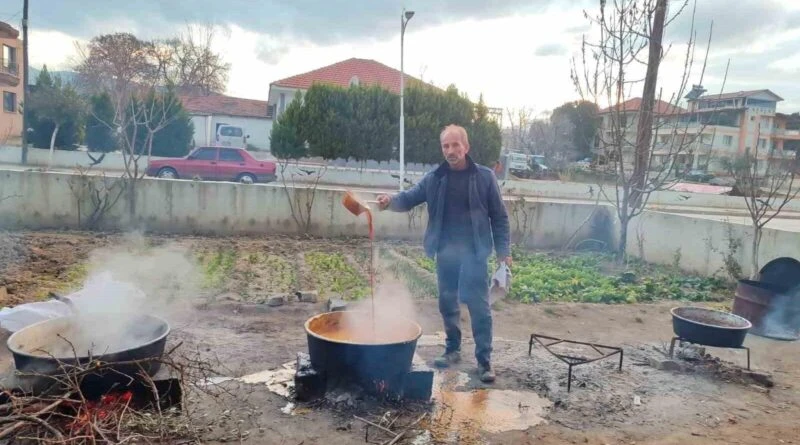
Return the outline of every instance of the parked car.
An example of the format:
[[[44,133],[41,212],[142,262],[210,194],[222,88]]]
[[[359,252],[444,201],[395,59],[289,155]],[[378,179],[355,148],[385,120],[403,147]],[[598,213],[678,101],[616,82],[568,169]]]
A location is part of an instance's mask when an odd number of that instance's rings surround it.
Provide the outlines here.
[[[250,136],[244,134],[244,128],[237,126],[223,124],[218,127],[215,139],[215,143],[212,145],[228,147],[239,147],[246,148],[247,144],[247,140]]]
[[[692,182],[707,183],[714,179],[715,175],[711,174],[704,170],[698,169],[692,169],[686,173],[683,177],[684,180]]]
[[[146,171],[146,175],[162,178],[174,179],[183,178],[188,179],[199,178],[205,180],[235,181],[249,184],[259,182],[270,182],[276,180],[276,170],[277,166],[275,162],[258,160],[245,150],[240,148],[216,147],[199,147],[183,158],[155,160],[150,162]]]

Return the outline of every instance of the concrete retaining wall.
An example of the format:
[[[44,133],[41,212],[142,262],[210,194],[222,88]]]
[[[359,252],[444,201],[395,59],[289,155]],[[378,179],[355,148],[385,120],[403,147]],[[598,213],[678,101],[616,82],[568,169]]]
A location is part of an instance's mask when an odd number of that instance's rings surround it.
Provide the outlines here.
[[[140,180],[136,192],[136,212],[130,215],[125,195],[107,214],[100,228],[119,230],[135,229],[170,233],[243,234],[296,234],[301,231],[293,215],[303,218],[296,209],[305,209],[309,199],[314,196],[308,233],[322,237],[367,236],[366,222],[351,215],[341,206],[342,190],[319,188],[314,194],[308,188],[288,188],[272,185],[244,185],[230,183],[149,179]],[[705,219],[648,211],[630,224],[628,252],[656,264],[672,264],[677,260],[682,269],[706,275],[724,272],[726,256],[749,273],[751,230],[749,226]],[[32,171],[1,171],[0,176],[0,197],[11,197],[0,202],[0,227],[8,229],[78,229],[94,207],[87,197],[79,200],[73,190],[82,181],[91,181],[92,188],[105,181],[110,184],[114,179]],[[592,204],[553,203],[506,199],[514,241],[536,248],[559,249],[574,235],[574,241],[598,239],[612,246],[617,236],[618,226],[611,208],[603,206],[596,210]],[[410,213],[376,212],[375,219],[377,239],[420,240],[423,234],[427,216],[424,207]],[[761,264],[780,256],[797,256],[800,251],[800,233],[765,228],[760,254]],[[363,199],[373,199],[375,195],[363,194]]]
[[[135,229],[171,233],[205,233],[222,235],[243,234],[296,234],[300,231],[295,216],[304,221],[305,206],[313,196],[309,234],[323,237],[366,236],[367,229],[364,217],[359,220],[347,212],[341,204],[343,190],[319,188],[314,192],[307,188],[288,188],[270,185],[247,185],[219,182],[180,181],[145,178],[137,183],[136,190],[136,211],[131,215],[128,211],[127,195],[123,195],[117,204],[106,213],[100,228],[111,230]],[[20,229],[43,229],[80,228],[95,206],[77,191],[84,180],[92,187],[103,190],[102,183],[111,185],[115,179],[59,173],[46,173],[31,171],[2,171],[0,175],[0,196],[13,196],[0,203],[0,227]],[[511,222],[514,238],[532,247],[558,248],[578,230],[578,237],[608,238],[612,229],[607,223],[586,224],[579,230],[579,226],[592,214],[593,206],[513,201],[507,204],[512,213]],[[421,239],[428,215],[422,207],[410,213],[375,212],[375,223],[378,239]],[[595,214],[595,219],[602,222],[602,216],[608,211],[604,210]],[[374,199],[374,195],[364,194],[364,199]]]
[[[750,276],[753,231],[752,226],[708,219],[696,218],[658,212],[646,212],[630,223],[627,252],[635,256],[642,256],[646,261],[659,264],[673,264],[677,258],[681,269],[709,276],[716,274],[726,275],[726,256],[731,264],[738,264],[742,269],[745,276]],[[759,263],[761,267],[769,261],[781,257],[800,257],[800,232],[795,232],[764,228],[759,253]]]

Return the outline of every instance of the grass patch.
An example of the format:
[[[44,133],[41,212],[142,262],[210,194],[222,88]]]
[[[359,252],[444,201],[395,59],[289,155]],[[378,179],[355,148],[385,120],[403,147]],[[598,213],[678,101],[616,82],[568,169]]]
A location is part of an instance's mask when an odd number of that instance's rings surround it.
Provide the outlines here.
[[[311,252],[305,254],[305,261],[311,271],[311,278],[322,296],[332,293],[339,294],[343,299],[354,300],[363,298],[371,293],[367,279],[358,272],[347,260],[343,254],[339,253]]]
[[[200,263],[202,264],[203,276],[203,287],[207,289],[217,289],[222,287],[231,274],[235,266],[237,254],[234,249],[223,249],[221,248],[210,254],[200,256]]]
[[[269,275],[269,282],[270,286],[279,292],[288,292],[297,289],[297,276],[294,265],[281,256],[271,255],[267,255],[263,261],[263,267]]]
[[[399,254],[393,256],[388,249],[381,249],[381,256],[390,262],[388,270],[392,272],[396,277],[402,279],[412,294],[418,298],[438,298],[438,285],[435,277],[425,273],[425,270],[430,271],[424,268],[418,268],[419,262]]]
[[[512,269],[513,279],[510,298],[523,302],[548,301],[610,303],[632,303],[662,300],[717,301],[729,289],[728,285],[721,279],[688,276],[678,271],[653,266],[638,262],[629,263],[623,271],[616,267],[612,255],[595,253],[573,253],[567,256],[539,253],[525,253],[517,251]]]

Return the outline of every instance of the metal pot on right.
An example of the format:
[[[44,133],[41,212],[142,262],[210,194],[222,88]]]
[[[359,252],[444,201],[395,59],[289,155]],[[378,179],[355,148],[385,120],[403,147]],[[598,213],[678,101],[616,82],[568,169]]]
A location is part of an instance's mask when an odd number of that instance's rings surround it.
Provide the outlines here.
[[[752,325],[750,321],[737,315],[705,308],[688,307],[678,307],[671,309],[674,333],[683,340],[697,344],[714,347],[737,348],[742,347],[746,336]]]

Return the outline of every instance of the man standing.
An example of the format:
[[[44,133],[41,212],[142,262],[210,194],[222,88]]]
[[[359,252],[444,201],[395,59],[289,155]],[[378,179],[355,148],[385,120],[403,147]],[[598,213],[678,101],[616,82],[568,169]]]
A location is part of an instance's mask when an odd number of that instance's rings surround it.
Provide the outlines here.
[[[471,320],[480,380],[487,383],[495,381],[495,374],[491,365],[492,339],[492,318],[488,292],[489,282],[488,259],[494,247],[499,261],[511,265],[508,217],[496,178],[491,169],[474,163],[468,154],[470,148],[467,133],[463,126],[449,125],[440,134],[441,149],[446,161],[428,174],[415,186],[394,196],[380,195],[378,201],[381,208],[403,213],[425,202],[428,210],[428,222],[424,238],[426,255],[436,258],[440,311],[443,318],[446,335],[446,351],[434,361],[437,367],[445,367],[460,361],[461,332],[459,299],[468,306]]]

